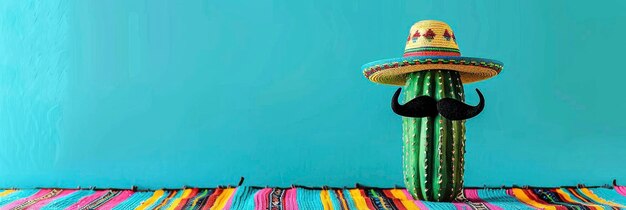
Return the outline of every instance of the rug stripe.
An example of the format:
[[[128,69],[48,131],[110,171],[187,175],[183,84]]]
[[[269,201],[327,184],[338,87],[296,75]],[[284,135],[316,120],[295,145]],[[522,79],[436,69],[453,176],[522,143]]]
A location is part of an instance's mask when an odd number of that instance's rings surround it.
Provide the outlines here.
[[[320,193],[320,200],[322,201],[323,209],[326,210],[334,210],[332,203],[330,199],[330,196],[328,190],[321,190]]]
[[[113,209],[164,209],[173,210],[190,209],[194,210],[203,209],[263,209],[282,210],[315,209],[334,210],[357,209],[404,210],[435,209],[492,209],[496,210],[511,209],[552,209],[556,210],[567,209],[593,210],[626,208],[626,196],[622,194],[626,188],[617,185],[614,189],[600,188],[539,188],[523,189],[519,188],[505,189],[465,189],[463,192],[467,201],[450,203],[436,202],[414,201],[405,189],[385,189],[367,188],[343,189],[274,188],[262,188],[248,187],[205,189],[192,188],[181,190],[134,191],[128,190],[94,190],[52,189],[0,190],[0,209]]]
[[[336,190],[328,190],[329,198],[333,207],[333,209],[338,210],[340,210],[345,209],[341,206],[343,205]]]
[[[616,203],[610,202],[606,200],[599,197],[590,190],[587,188],[582,188],[578,190],[587,197],[594,201],[594,202],[599,204],[604,205],[611,207],[622,208],[626,208],[626,206],[621,205]]]
[[[200,191],[199,189],[193,188],[189,194],[184,198],[182,198],[174,208],[171,209],[176,210],[180,210],[184,209],[185,205],[186,207],[187,205]]]
[[[573,188],[567,190],[573,195],[580,200],[584,202],[585,205],[594,207],[596,209],[605,209],[605,206],[599,203],[598,203],[577,189]]]
[[[178,190],[171,190],[173,191],[168,191],[168,192],[167,196],[164,196],[162,197],[150,207],[147,209],[152,209],[159,210],[163,207],[165,206],[171,201],[182,194],[182,192]]]
[[[256,192],[253,197],[255,205],[255,210],[263,210],[269,208],[268,196],[271,192],[272,189],[270,188],[263,188]]]
[[[616,186],[615,189],[618,193],[624,196],[626,196],[626,186]]]
[[[39,190],[37,193],[30,195],[32,196],[25,197],[14,201],[2,207],[4,209],[11,209],[16,207],[26,202],[27,202],[39,199],[41,197],[51,192],[53,190],[47,189],[41,189],[43,190]]]
[[[54,189],[50,190],[46,190],[45,194],[41,194],[30,197],[28,200],[17,205],[10,207],[6,207],[4,208],[15,210],[22,210],[30,207],[38,203],[39,202],[47,200],[56,196],[60,194],[63,190],[59,189]]]
[[[239,190],[239,188],[232,188],[232,194],[231,192],[227,200],[226,199],[226,203],[224,207],[223,208],[223,209],[230,210],[232,205],[233,200],[235,196]]]
[[[619,204],[623,204],[622,205],[626,203],[626,196],[623,196],[616,191],[611,189],[605,189],[600,188],[596,189],[593,189],[593,192],[600,197],[612,202]]]
[[[81,199],[76,203],[68,208],[69,209],[80,209],[80,208],[88,205],[88,204],[104,195],[108,192],[108,190],[105,190],[101,191],[96,191],[92,194]]]
[[[350,209],[357,209],[355,201],[352,197],[349,190],[347,189],[344,189],[340,190],[342,197],[345,202],[345,203],[349,210]]]
[[[163,209],[172,210],[176,209],[179,204],[182,200],[187,198],[192,192],[192,189],[185,189],[183,190],[178,192],[176,196],[171,199],[169,203],[165,204],[163,207]]]
[[[96,193],[96,191],[88,190],[76,190],[76,191],[68,195],[55,200],[44,206],[42,209],[64,209],[68,208],[73,205],[79,201],[83,198],[91,195],[95,193]]]
[[[116,205],[111,209],[116,210],[134,209],[138,207],[145,201],[151,198],[154,193],[155,192],[135,192],[127,198]]]
[[[364,198],[365,202],[369,209],[378,209],[380,208],[376,208],[370,197],[368,197],[367,192],[366,194],[365,189],[360,189],[356,190],[358,191],[363,198]]]
[[[223,188],[218,188],[210,195],[204,204],[203,204],[201,209],[204,210],[209,210],[215,203],[218,197],[222,194],[223,194],[224,190]]]
[[[204,189],[206,190],[198,190],[198,192],[194,197],[190,197],[185,205],[180,208],[183,209],[195,209],[199,208],[198,205],[198,204],[202,202],[203,199],[207,199],[206,198],[212,191],[208,189]]]
[[[16,191],[14,190],[2,190],[4,191],[0,192],[0,198],[12,193]]]
[[[343,194],[343,191],[339,189],[336,189],[334,190],[333,191],[335,197],[336,195],[335,199],[337,200],[337,204],[339,208],[338,209],[344,210],[348,209],[348,205]]]
[[[515,197],[522,202],[527,204],[533,207],[541,209],[553,210],[557,210],[556,209],[554,206],[550,205],[546,205],[537,201],[532,199],[523,189],[515,188],[511,189],[512,192]]]
[[[322,202],[320,198],[320,194],[319,190],[314,190],[298,188],[296,194],[297,204],[299,209],[324,209]]]
[[[368,209],[368,207],[365,201],[365,200],[358,189],[350,189],[349,192],[352,199],[354,200],[356,208],[359,209]]]
[[[234,188],[225,188],[223,192],[216,200],[214,205],[210,208],[211,210],[224,209],[224,208],[230,199],[234,191]]]
[[[393,189],[388,191],[393,195],[393,197],[399,201],[401,202],[402,208],[409,210],[418,210],[420,209],[415,203],[408,199],[402,190],[398,189]]]
[[[395,197],[391,191],[392,190],[383,190],[381,191],[385,194],[383,195],[392,202],[393,202],[393,205],[399,210],[407,210],[407,209],[404,205],[399,199]]]
[[[4,206],[9,205],[14,202],[31,196],[39,192],[41,190],[21,190],[14,192],[0,198],[0,208],[1,206],[4,210]]]
[[[254,194],[259,190],[249,187],[239,187],[236,192],[233,196],[231,207],[231,209],[254,209],[254,199],[253,201]]]
[[[503,210],[503,208],[501,208],[495,205],[490,203],[486,200],[482,199],[478,194],[478,190],[474,189],[465,189],[464,192],[465,197],[471,202],[474,203],[484,203],[489,209],[496,210]]]
[[[430,202],[424,201],[423,204],[424,205],[426,209],[439,210],[456,210],[456,206],[454,204],[450,203],[432,202]]]
[[[59,199],[63,198],[63,197],[73,193],[77,190],[61,190],[57,195],[44,199],[43,199],[36,203],[28,207],[30,209],[40,209],[52,202]]]
[[[561,188],[555,190],[563,199],[569,203],[573,204],[577,204],[582,205],[592,210],[595,210],[604,209],[602,206],[596,205],[592,203],[589,203],[580,199],[569,191],[568,189]]]
[[[414,200],[410,194],[406,189],[405,189],[400,190],[402,191],[406,198],[412,201],[419,209],[423,210],[428,209],[424,204],[423,202],[418,200]]]
[[[135,209],[137,210],[144,210],[148,207],[152,205],[158,200],[165,194],[165,191],[163,190],[158,190],[153,193],[153,194],[149,199],[144,202],[142,202],[142,204]]]
[[[287,210],[298,210],[299,208],[297,202],[297,189],[295,188],[290,188],[289,190],[288,188],[285,194],[285,204],[284,209]]]

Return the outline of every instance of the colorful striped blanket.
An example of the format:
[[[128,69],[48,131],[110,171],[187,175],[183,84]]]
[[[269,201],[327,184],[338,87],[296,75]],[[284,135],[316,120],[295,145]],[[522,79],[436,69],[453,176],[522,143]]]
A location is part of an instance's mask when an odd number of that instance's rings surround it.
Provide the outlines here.
[[[445,209],[615,209],[626,208],[626,186],[617,186],[606,188],[518,188],[496,189],[464,189],[464,201],[448,203],[426,202],[411,199],[406,190],[402,189],[357,188],[347,189],[314,189],[297,187],[284,188],[233,187],[205,189],[194,188],[175,190],[142,191],[138,190],[87,190],[65,189],[46,189],[0,190],[0,209],[7,209],[260,209],[264,210],[297,209],[327,210],[332,209]]]

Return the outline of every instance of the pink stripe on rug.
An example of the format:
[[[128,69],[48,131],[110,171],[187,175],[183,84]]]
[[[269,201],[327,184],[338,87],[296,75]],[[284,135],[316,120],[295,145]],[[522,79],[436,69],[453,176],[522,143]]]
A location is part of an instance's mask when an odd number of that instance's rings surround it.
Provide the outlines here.
[[[255,194],[254,198],[255,204],[255,210],[266,210],[268,207],[269,209],[268,195],[271,193],[272,189],[273,188],[265,188],[260,190]]]
[[[64,190],[55,196],[45,199],[42,200],[30,206],[29,205],[29,209],[39,209],[45,206],[51,202],[55,200],[63,197],[67,195],[75,192],[77,190]]]
[[[102,191],[97,191],[93,194],[83,198],[76,203],[66,209],[70,210],[77,209],[78,209],[87,205],[93,201],[99,198],[105,194],[108,193],[108,190],[100,190]]]
[[[624,196],[626,196],[626,186],[616,186],[614,187],[618,193]]]
[[[123,191],[113,198],[101,206],[96,209],[111,209],[116,206],[120,203],[127,199],[134,194],[134,192],[130,190],[123,190]]]
[[[36,193],[26,198],[23,198],[15,201],[7,205],[2,207],[2,209],[11,209],[22,204],[22,203],[27,202],[27,201],[36,199],[50,192],[52,190],[48,189],[44,189],[40,190]]]
[[[402,191],[408,199],[413,201],[418,207],[420,210],[423,209],[428,209],[422,202],[418,200],[414,200],[412,196],[410,194],[406,189],[403,189]]]
[[[506,194],[516,199],[518,198],[514,195],[512,190],[511,189],[507,189],[506,192]]]
[[[260,189],[262,190],[259,190],[255,193],[253,197],[254,201],[254,209],[256,210],[263,209],[260,206],[259,201],[260,197],[259,195],[263,193],[264,189]]]
[[[483,203],[490,209],[499,210],[503,210],[503,209],[497,206],[491,204],[482,199],[478,196],[478,191],[475,189],[465,189],[464,192],[465,197],[472,202],[477,203]]]
[[[285,209],[288,210],[299,210],[297,200],[297,189],[295,188],[289,188],[291,189],[287,189],[285,196]]]
[[[225,210],[229,210],[231,209],[233,197],[234,197],[236,193],[239,188],[235,188],[230,196],[230,197],[227,202],[227,203],[224,208]]]

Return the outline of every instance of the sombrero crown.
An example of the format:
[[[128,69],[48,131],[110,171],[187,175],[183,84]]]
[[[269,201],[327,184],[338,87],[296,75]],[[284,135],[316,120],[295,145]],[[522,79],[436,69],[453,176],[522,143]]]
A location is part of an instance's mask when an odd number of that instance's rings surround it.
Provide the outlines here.
[[[404,56],[400,58],[388,59],[373,62],[363,65],[362,69],[365,76],[372,81],[377,83],[395,85],[401,86],[405,84],[406,75],[413,72],[439,69],[452,70],[460,72],[462,83],[469,83],[487,79],[499,74],[503,67],[502,63],[494,60],[468,57],[462,57],[459,48],[457,44],[455,35],[451,28],[444,22],[432,20],[424,20],[416,23],[412,26],[406,41]]]

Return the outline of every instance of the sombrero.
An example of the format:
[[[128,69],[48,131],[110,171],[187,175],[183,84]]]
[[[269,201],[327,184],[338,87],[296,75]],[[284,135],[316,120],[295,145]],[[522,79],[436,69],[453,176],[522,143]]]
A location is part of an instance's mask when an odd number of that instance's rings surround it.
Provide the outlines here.
[[[403,57],[376,61],[368,63],[362,66],[364,75],[370,80],[377,83],[402,86],[405,85],[406,75],[413,72],[438,69],[452,70],[460,72],[462,83],[471,83],[487,79],[499,74],[503,67],[502,63],[498,61],[488,59],[469,57],[462,57],[456,41],[455,35],[451,28],[444,22],[432,20],[424,20],[416,23],[411,27],[409,35],[407,39]]]

